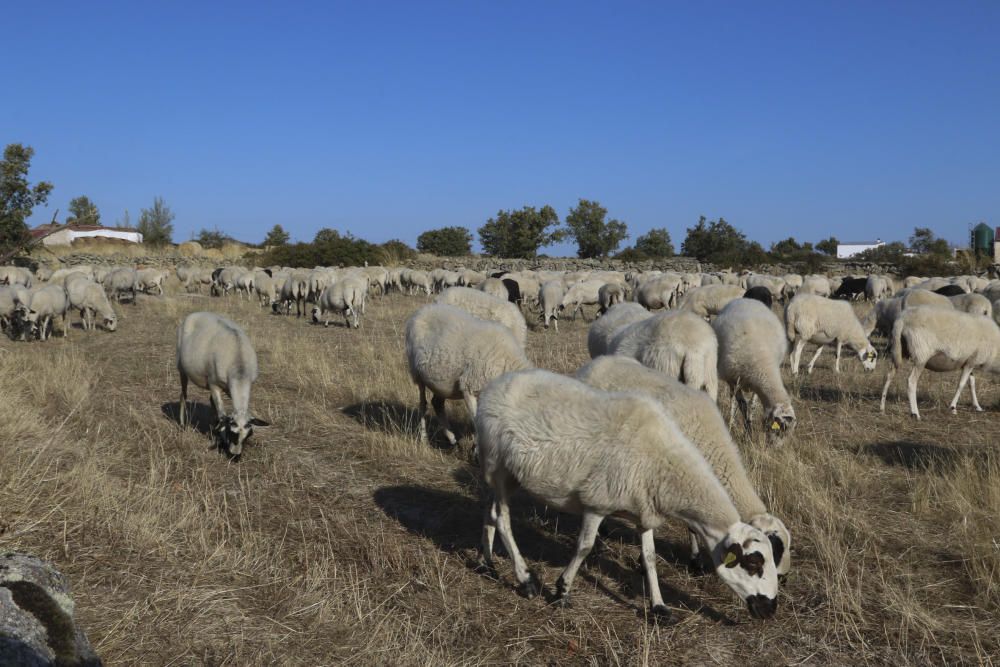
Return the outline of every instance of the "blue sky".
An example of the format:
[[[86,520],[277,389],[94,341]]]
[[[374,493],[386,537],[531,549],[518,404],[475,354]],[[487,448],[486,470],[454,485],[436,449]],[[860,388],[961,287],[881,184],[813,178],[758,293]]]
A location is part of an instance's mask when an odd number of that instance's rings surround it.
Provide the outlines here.
[[[915,226],[928,226],[954,243],[966,241],[969,222],[1000,224],[1000,8],[997,2],[776,2],[752,3],[422,2],[395,3],[97,2],[8,3],[4,8],[4,41],[9,57],[0,112],[0,142],[25,142],[37,150],[30,176],[56,184],[48,208],[38,210],[30,222],[44,222],[80,193],[94,199],[108,223],[164,197],[176,214],[175,242],[188,239],[201,228],[218,228],[242,240],[259,241],[276,222],[304,241],[325,225],[379,242],[397,237],[413,244],[420,231],[450,224],[475,229],[499,209],[551,203],[563,217],[580,196],[598,200],[636,236],[653,227],[667,227],[678,245],[698,216],[723,217],[766,245],[782,238],[905,239]],[[550,254],[573,254],[571,245],[550,248]]]

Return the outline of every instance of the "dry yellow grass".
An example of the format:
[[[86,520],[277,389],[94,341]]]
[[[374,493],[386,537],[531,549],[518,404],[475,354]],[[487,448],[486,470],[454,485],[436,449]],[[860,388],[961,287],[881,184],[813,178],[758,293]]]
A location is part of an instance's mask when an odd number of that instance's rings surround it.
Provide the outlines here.
[[[72,332],[45,343],[0,343],[0,549],[23,549],[54,561],[71,580],[79,618],[107,664],[483,664],[516,663],[660,664],[681,662],[735,664],[862,664],[992,663],[1000,651],[1000,457],[996,455],[997,391],[990,381],[981,382],[984,414],[946,411],[955,376],[925,373],[920,395],[924,422],[910,421],[901,382],[892,391],[886,417],[879,416],[877,401],[884,368],[865,376],[854,359],[835,377],[830,356],[820,360],[817,372],[790,384],[800,421],[792,441],[777,449],[740,435],[748,466],[765,499],[794,533],[793,571],[773,622],[753,622],[731,592],[714,577],[688,573],[686,530],[673,524],[659,536],[660,578],[677,623],[660,627],[647,622],[635,533],[613,520],[607,550],[593,557],[581,573],[571,610],[517,597],[507,562],[501,558],[499,582],[475,569],[481,514],[475,470],[468,462],[470,426],[460,405],[449,406],[464,437],[455,451],[416,442],[416,394],[404,369],[402,331],[406,317],[425,299],[396,296],[372,299],[361,330],[314,327],[294,318],[271,316],[246,301],[179,295],[125,305],[117,334]],[[226,313],[245,326],[259,352],[261,372],[252,403],[273,428],[258,431],[240,464],[229,464],[197,429],[180,429],[174,420],[179,391],[173,351],[176,324],[188,312],[205,309]],[[521,499],[514,507],[514,530],[525,555],[551,585],[571,553],[578,521]],[[529,355],[540,366],[570,373],[586,360],[585,323],[529,333]],[[191,396],[205,411],[207,393],[193,388]]]

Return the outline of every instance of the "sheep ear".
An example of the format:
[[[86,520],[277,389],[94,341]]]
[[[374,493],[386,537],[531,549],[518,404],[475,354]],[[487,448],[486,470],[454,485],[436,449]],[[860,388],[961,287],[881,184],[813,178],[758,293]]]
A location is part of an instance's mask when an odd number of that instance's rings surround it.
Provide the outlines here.
[[[728,568],[734,568],[739,562],[743,555],[743,551],[741,545],[738,543],[734,543],[729,546],[723,559],[723,564]]]
[[[256,427],[268,427],[272,425],[270,423],[255,417],[250,420],[249,424]]]

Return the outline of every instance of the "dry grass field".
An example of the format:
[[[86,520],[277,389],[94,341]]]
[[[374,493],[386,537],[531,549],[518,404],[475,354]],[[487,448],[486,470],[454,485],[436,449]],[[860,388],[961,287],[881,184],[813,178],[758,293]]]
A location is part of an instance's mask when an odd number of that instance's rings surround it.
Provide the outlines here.
[[[124,305],[118,333],[71,331],[68,339],[29,344],[0,339],[0,550],[26,550],[53,561],[71,580],[78,615],[99,654],[111,665],[228,665],[677,664],[993,664],[1000,655],[1000,420],[997,385],[986,377],[980,386],[985,413],[972,413],[967,393],[955,417],[946,410],[957,376],[926,373],[921,383],[922,422],[909,419],[902,377],[893,387],[886,417],[877,412],[884,365],[866,376],[853,358],[834,376],[829,352],[813,374],[790,384],[800,425],[783,448],[768,447],[759,436],[737,436],[762,497],[793,532],[793,569],[772,622],[753,621],[735,595],[714,576],[689,573],[686,529],[676,523],[658,535],[659,573],[674,623],[658,625],[647,620],[636,533],[612,520],[606,549],[591,556],[576,584],[572,609],[518,597],[507,560],[499,559],[499,581],[475,568],[482,516],[476,470],[469,462],[471,426],[460,403],[448,405],[463,438],[457,449],[420,445],[415,437],[417,393],[405,370],[402,330],[406,319],[425,297],[373,298],[360,331],[271,315],[245,301],[180,295],[163,297],[141,297],[137,306]],[[198,428],[181,429],[176,422],[179,387],[174,361],[175,330],[183,314],[214,309],[243,324],[257,348],[261,371],[251,404],[273,427],[258,430],[238,465],[211,449],[206,429],[208,394],[194,387]],[[549,589],[571,555],[578,522],[521,498],[513,510],[514,532],[530,565],[539,568]],[[531,330],[528,355],[540,366],[569,374],[586,360],[586,323],[564,322],[560,332]]]

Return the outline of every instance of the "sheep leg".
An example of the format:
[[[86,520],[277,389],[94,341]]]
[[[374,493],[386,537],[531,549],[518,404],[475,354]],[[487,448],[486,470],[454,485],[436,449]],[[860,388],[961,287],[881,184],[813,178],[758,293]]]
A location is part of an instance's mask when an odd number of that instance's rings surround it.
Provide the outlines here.
[[[812,374],[815,363],[824,349],[825,345],[820,345],[816,351],[810,362],[807,367],[807,374]]]
[[[445,398],[435,395],[432,398],[431,403],[437,416],[441,423],[446,436],[449,442],[452,446],[456,445],[457,441],[455,436],[451,428],[447,415],[445,407]]]
[[[972,373],[972,367],[970,366],[964,368],[962,372],[957,390],[949,406],[953,414],[957,414],[957,404],[961,394],[966,384],[971,377]]]
[[[222,394],[222,390],[219,386],[210,387],[211,403],[214,411],[215,421],[218,422],[223,416],[225,414]]]
[[[426,398],[426,386],[422,383],[418,383],[419,395],[419,410],[420,414],[419,435],[420,442],[424,443],[428,443],[428,437],[426,425],[427,415],[429,407]]]
[[[183,371],[180,374],[180,381],[181,389],[179,405],[179,424],[183,427],[186,422],[186,412],[187,394],[188,378]]]
[[[484,513],[484,519],[481,548],[481,558],[484,565],[492,570],[495,569],[493,558],[493,546],[497,526],[498,516],[498,505],[495,498],[490,498],[486,505]]]
[[[790,361],[791,369],[791,373],[793,376],[798,374],[799,370],[801,355],[805,345],[805,340],[800,338],[796,342],[792,352]]]
[[[651,611],[655,616],[669,617],[670,612],[664,603],[661,592],[656,567],[656,556],[653,529],[642,531],[641,538],[641,548],[642,564],[646,577],[650,600]],[[697,539],[692,531],[692,544],[696,543]]]
[[[582,518],[582,523],[575,554],[557,581],[556,586],[556,596],[565,605],[568,601],[571,587],[580,566],[593,547],[599,527],[605,516],[589,511],[584,511]]]
[[[523,558],[514,540],[511,529],[508,496],[507,479],[499,480],[496,489],[496,503],[498,510],[497,528],[504,546],[509,556],[512,560],[516,578],[524,595],[529,598],[541,592],[541,583],[536,575],[529,571]]]
[[[475,421],[477,410],[477,399],[473,393],[469,391],[464,391],[463,396],[470,419],[475,427]],[[472,454],[474,460],[477,456],[477,442],[476,442],[475,433],[473,437],[474,440]]]
[[[835,373],[840,373],[839,364],[841,357],[842,346],[842,342],[838,339],[836,342],[836,350],[835,369]]]
[[[911,416],[919,420],[920,416],[916,399],[918,380],[922,370],[922,366],[914,366],[908,378],[908,395],[910,406]]]
[[[885,412],[885,408],[887,393],[892,380],[895,374],[896,370],[894,365],[890,363],[887,373],[881,396],[880,410],[881,414]]]
[[[690,547],[690,564],[692,568],[696,567],[700,561],[700,545],[697,536],[693,531],[689,529]]]
[[[975,379],[974,375],[970,375],[969,381],[973,404],[976,411],[982,413],[983,409],[979,403],[976,392],[975,383]]]

